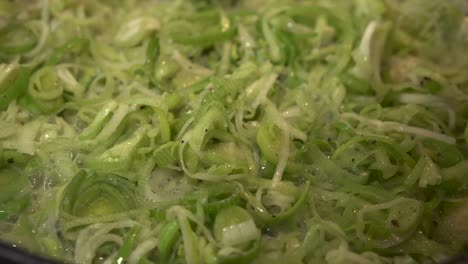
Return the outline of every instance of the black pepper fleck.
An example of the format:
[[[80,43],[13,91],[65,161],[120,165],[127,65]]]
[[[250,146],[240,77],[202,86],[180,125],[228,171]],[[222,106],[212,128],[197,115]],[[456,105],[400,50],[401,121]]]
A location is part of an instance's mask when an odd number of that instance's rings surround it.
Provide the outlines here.
[[[420,80],[420,85],[423,86],[424,85],[431,80],[429,77],[425,76]]]

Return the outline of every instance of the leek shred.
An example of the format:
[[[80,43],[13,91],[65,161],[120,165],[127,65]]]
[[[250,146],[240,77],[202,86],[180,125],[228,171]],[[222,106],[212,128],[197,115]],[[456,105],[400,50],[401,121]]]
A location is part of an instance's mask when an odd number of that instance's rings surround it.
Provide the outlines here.
[[[204,0],[123,0],[81,1],[41,0],[33,1],[0,1],[0,239],[45,256],[79,264],[108,263],[268,264],[273,263],[440,263],[468,249],[468,46],[468,7],[464,0],[269,0],[208,1]]]

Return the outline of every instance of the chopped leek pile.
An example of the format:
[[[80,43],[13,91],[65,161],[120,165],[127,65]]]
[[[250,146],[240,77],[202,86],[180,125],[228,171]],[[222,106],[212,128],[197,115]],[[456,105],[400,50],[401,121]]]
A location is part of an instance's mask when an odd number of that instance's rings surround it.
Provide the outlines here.
[[[330,263],[439,263],[468,250],[468,16],[468,3],[463,0],[191,0],[40,0],[0,1],[0,238],[14,245],[48,257],[71,263],[123,263],[138,264],[163,263],[212,264]]]

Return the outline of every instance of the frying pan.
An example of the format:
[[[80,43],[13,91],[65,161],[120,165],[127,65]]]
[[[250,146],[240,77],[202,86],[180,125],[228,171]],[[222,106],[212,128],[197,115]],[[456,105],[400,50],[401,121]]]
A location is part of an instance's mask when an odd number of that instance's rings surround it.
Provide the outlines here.
[[[14,247],[4,242],[0,241],[0,263],[3,264],[60,264],[60,261],[50,259],[40,256],[36,255],[25,250],[21,248]],[[468,264],[468,253],[460,256],[454,257],[454,258],[440,264]]]

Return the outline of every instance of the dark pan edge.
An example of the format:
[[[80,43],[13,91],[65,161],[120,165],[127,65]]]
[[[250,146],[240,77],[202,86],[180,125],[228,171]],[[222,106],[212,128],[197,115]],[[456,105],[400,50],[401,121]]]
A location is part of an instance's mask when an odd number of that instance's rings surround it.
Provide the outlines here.
[[[39,256],[28,251],[22,248],[17,247],[13,247],[13,246],[3,241],[0,241],[0,263],[5,264],[58,264],[58,261],[43,257]]]

